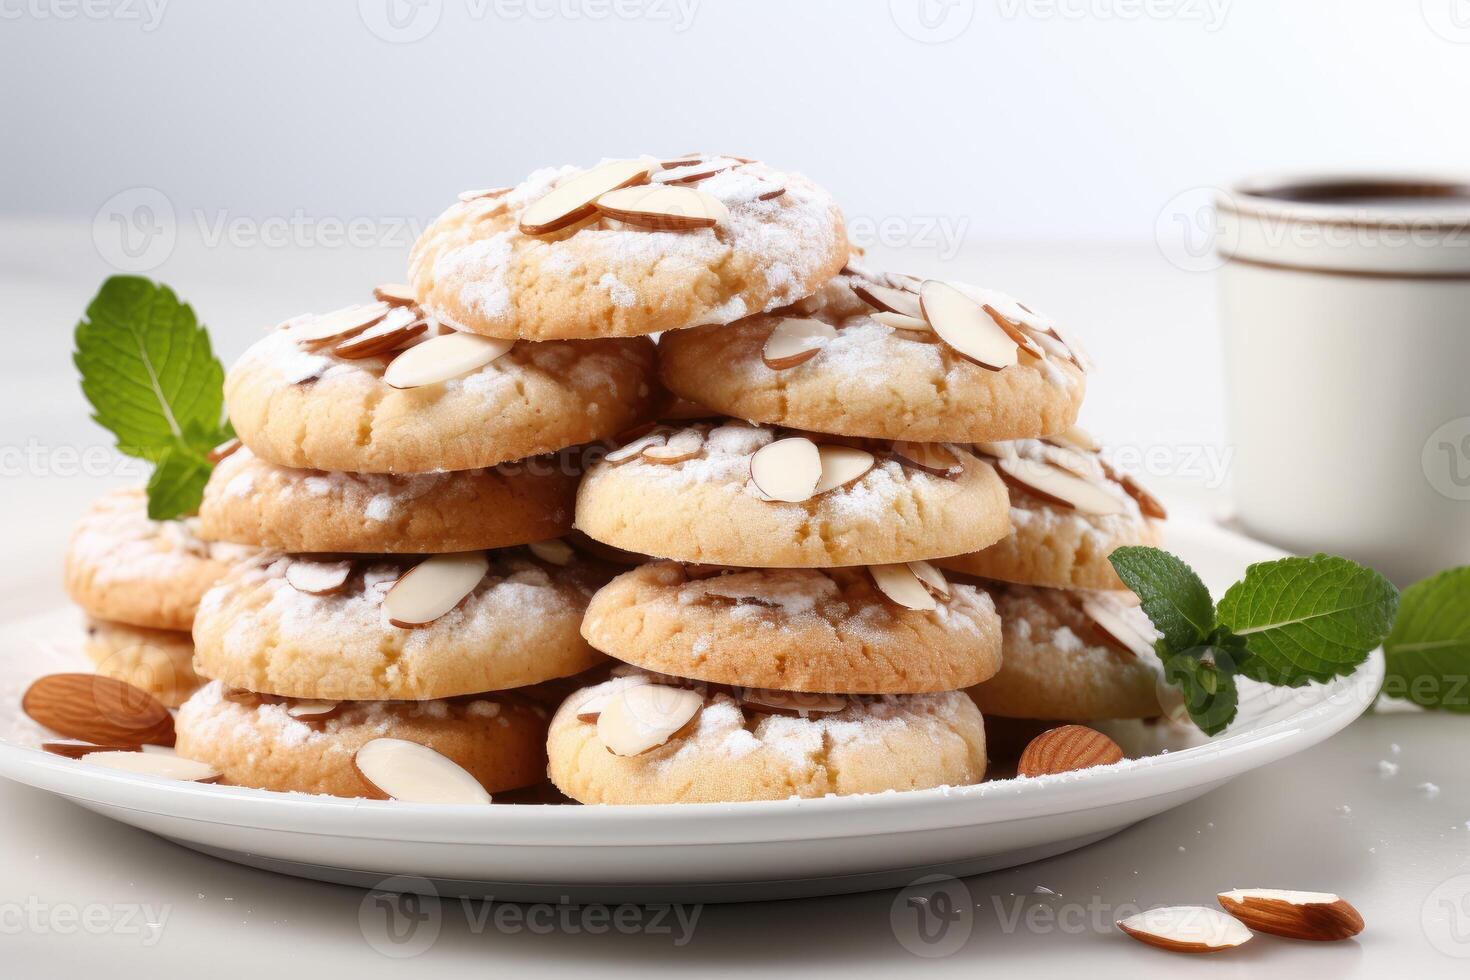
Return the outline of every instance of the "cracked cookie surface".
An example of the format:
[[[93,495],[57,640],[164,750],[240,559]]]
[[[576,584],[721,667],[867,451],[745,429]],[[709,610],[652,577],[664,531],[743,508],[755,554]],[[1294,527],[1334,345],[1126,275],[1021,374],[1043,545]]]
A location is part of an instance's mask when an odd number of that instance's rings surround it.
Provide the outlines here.
[[[580,802],[609,804],[731,802],[858,794],[974,784],[983,778],[986,766],[983,717],[964,692],[879,696],[855,701],[841,712],[805,718],[755,713],[724,693],[710,695],[686,731],[642,755],[627,757],[611,754],[598,737],[596,723],[576,718],[581,705],[614,689],[611,681],[573,693],[555,714],[548,735],[548,772],[558,789]]]
[[[431,224],[416,242],[410,260],[410,275],[421,306],[444,323],[488,336],[539,340],[643,335],[705,323],[724,323],[796,301],[814,291],[841,267],[849,251],[841,212],[832,196],[805,177],[755,163],[742,163],[689,186],[722,202],[729,215],[713,228],[668,231],[639,228],[594,215],[551,234],[533,235],[520,231],[519,220],[525,208],[580,171],[573,167],[541,169],[507,193],[456,203]],[[777,198],[761,197],[783,187]]]
[[[237,562],[254,553],[252,548],[208,543],[199,537],[197,519],[154,521],[147,518],[147,497],[142,487],[113,490],[96,499],[75,526],[65,554],[65,586],[70,597],[91,617],[138,627],[186,632],[191,628],[200,597]]]
[[[284,703],[241,704],[225,698],[222,684],[212,681],[182,706],[176,719],[177,751],[185,757],[207,763],[222,773],[226,784],[278,791],[357,797],[373,795],[354,765],[355,752],[375,738],[398,738],[424,745],[466,769],[491,793],[534,784],[544,779],[547,712],[540,706],[511,693],[418,702],[363,702],[343,705],[336,715],[316,723],[291,718]]]
[[[1103,515],[1085,513],[1048,500],[1022,486],[1010,486],[1010,532],[1003,540],[975,553],[955,556],[938,562],[946,569],[995,580],[1063,589],[1115,590],[1125,588],[1107,558],[1115,549],[1128,545],[1159,547],[1163,544],[1163,521],[1144,516],[1137,502],[1102,464],[1096,453],[1081,452],[1034,440],[1016,440],[996,447],[1030,458],[1052,460],[1086,474],[1093,483],[1118,502],[1118,513]]]
[[[482,468],[612,436],[650,417],[662,396],[656,387],[653,344],[644,338],[518,344],[488,364],[456,379],[417,388],[395,389],[382,380],[387,358],[343,359],[330,352],[314,352],[302,347],[298,332],[312,321],[306,316],[288,322],[250,347],[226,375],[225,392],[230,418],[240,438],[260,458],[286,467],[332,471],[411,474]]]
[[[394,553],[421,554],[465,551],[512,546],[560,536],[570,530],[578,478],[569,461],[558,456],[539,457],[490,469],[413,475],[334,473],[286,468],[267,463],[243,446],[214,467],[200,508],[199,529],[204,537],[294,553]]]
[[[865,568],[732,570],[710,577],[691,578],[680,564],[662,560],[619,575],[593,597],[582,626],[583,636],[598,650],[647,670],[714,683],[789,691],[843,693],[916,693],[957,690],[990,677],[1000,667],[1000,623],[988,594],[972,585],[952,584],[950,597],[928,612],[902,608],[881,594]]]
[[[490,571],[459,605],[427,625],[406,629],[390,625],[382,604],[387,590],[415,561],[376,556],[360,559],[340,593],[319,596],[295,590],[285,578],[291,559],[270,555],[238,568],[205,595],[195,624],[196,664],[200,674],[236,688],[289,697],[341,700],[424,700],[519,687],[577,673],[604,659],[581,638],[579,626],[590,595],[611,576],[593,563],[575,561],[564,567],[543,563],[516,549],[490,553]]]
[[[1023,586],[998,586],[992,591],[1003,625],[1003,651],[1001,668],[994,677],[967,690],[984,714],[1020,718],[1084,721],[1154,717],[1162,713],[1157,695],[1157,672],[1136,654],[1107,639],[1080,606],[1081,593]],[[1132,618],[1141,632],[1153,629],[1141,611],[1130,608],[1121,614]]]
[[[856,298],[840,276],[816,295],[823,307],[807,315],[837,328],[837,334],[806,362],[778,369],[767,365],[762,352],[780,317],[756,316],[725,326],[701,326],[664,335],[659,344],[660,374],[665,385],[677,395],[737,418],[842,435],[925,442],[970,442],[1032,437],[1064,431],[1075,422],[1086,389],[1083,373],[1069,361],[1026,357],[1002,371],[991,371],[965,359],[929,333],[925,340],[872,319],[873,309]]]
[[[901,562],[974,551],[1003,538],[1009,529],[1007,492],[991,466],[968,454],[962,454],[963,469],[956,476],[936,476],[883,457],[857,481],[796,504],[765,499],[750,481],[750,456],[778,437],[774,429],[737,423],[689,427],[702,434],[702,448],[695,458],[673,463],[652,462],[637,458],[621,463],[601,462],[591,467],[578,492],[576,527],[592,538],[627,551],[690,562],[756,567],[823,567]]]

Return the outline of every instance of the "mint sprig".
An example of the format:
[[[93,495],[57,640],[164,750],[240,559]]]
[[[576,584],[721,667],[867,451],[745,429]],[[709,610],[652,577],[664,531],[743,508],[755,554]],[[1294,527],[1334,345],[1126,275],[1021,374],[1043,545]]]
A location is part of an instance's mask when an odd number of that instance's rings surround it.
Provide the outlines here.
[[[1190,717],[1206,734],[1216,734],[1232,723],[1238,708],[1237,674],[1278,686],[1296,686],[1353,672],[1390,633],[1399,598],[1396,588],[1377,572],[1335,556],[1293,557],[1252,565],[1215,606],[1201,580],[1184,561],[1159,549],[1131,546],[1115,550],[1109,558],[1124,583],[1139,596],[1143,609],[1162,636],[1154,647],[1164,666],[1164,679],[1182,690]]]
[[[1470,566],[1447,570],[1404,589],[1396,623],[1385,644],[1386,672],[1383,694],[1427,707],[1470,714]]]
[[[211,450],[234,435],[223,415],[223,366],[214,355],[207,332],[188,305],[181,302],[169,288],[140,277],[114,276],[105,281],[76,328],[74,362],[81,374],[82,389],[93,409],[93,419],[116,436],[118,451],[156,464],[148,486],[148,517],[157,520],[172,519],[197,510],[211,467],[208,457]]]

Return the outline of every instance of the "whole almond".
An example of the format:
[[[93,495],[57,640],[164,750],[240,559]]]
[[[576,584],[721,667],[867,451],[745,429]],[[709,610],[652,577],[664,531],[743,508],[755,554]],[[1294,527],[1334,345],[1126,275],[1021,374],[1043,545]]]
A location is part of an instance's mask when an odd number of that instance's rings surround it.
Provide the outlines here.
[[[1116,763],[1123,759],[1122,749],[1109,738],[1101,733],[1081,725],[1068,725],[1046,731],[1032,739],[1022,754],[1018,766],[1018,775],[1031,777],[1067,772]]]
[[[175,744],[174,721],[166,708],[150,694],[118,680],[88,673],[62,673],[44,676],[32,684],[22,698],[22,709],[34,722],[68,737],[99,745]]]

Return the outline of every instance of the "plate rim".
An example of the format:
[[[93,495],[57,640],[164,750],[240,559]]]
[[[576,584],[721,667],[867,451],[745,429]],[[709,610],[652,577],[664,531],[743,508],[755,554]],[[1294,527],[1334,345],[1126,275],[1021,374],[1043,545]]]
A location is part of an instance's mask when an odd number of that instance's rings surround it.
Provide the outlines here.
[[[817,798],[713,803],[555,806],[526,804],[484,806],[420,804],[285,793],[241,787],[200,785],[91,767],[0,738],[0,776],[98,806],[157,814],[188,821],[286,833],[439,844],[551,845],[577,847],[737,844],[847,838],[976,827],[1044,816],[1058,816],[1220,782],[1319,743],[1354,721],[1374,701],[1385,670],[1380,650],[1340,690],[1284,718],[1179,751],[1074,773],[993,781],[976,785]],[[1187,520],[1172,521],[1171,537],[1218,538],[1265,561],[1286,553],[1217,525]],[[1202,775],[1191,776],[1202,759],[1210,762]]]

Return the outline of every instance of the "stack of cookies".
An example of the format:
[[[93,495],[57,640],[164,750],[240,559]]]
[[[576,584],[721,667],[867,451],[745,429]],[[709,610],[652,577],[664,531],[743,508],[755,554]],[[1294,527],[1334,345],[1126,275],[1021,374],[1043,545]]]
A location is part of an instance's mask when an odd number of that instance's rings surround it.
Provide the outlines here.
[[[980,782],[988,770],[984,713],[1030,719],[1126,718],[1157,713],[1146,620],[1119,597],[1107,554],[1120,544],[1155,543],[1163,508],[1132,481],[1111,470],[1075,423],[1085,392],[1086,357],[1058,324],[1001,291],[878,271],[850,251],[837,202],[807,179],[740,157],[694,154],[537,171],[517,187],[468,191],[424,232],[410,258],[410,284],[381,286],[347,309],[289,320],[247,351],[225,380],[229,414],[242,443],[216,465],[197,524],[202,539],[259,549],[208,584],[193,625],[196,670],[209,681],[178,713],[178,751],[243,786],[398,799],[472,801],[546,779],[580,803],[735,801],[878,792]]]
[[[252,347],[226,376],[226,402],[241,445],[215,465],[199,515],[202,536],[262,548],[259,557],[237,565],[203,597],[194,627],[197,670],[212,681],[184,705],[177,719],[177,750],[239,785],[340,795],[464,800],[545,781],[545,723],[556,696],[544,683],[583,671],[604,659],[578,635],[587,600],[610,574],[558,540],[570,527],[581,454],[559,451],[608,436],[650,417],[657,396],[653,344],[642,338],[530,343],[485,338],[449,328],[425,315],[401,285],[375,289],[373,299],[329,314],[292,318]]]
[[[65,556],[65,585],[70,596],[87,617],[84,649],[98,673],[146,691],[167,707],[177,707],[201,685],[192,665],[194,650],[190,633],[201,597],[234,563],[248,556],[249,550],[207,542],[198,535],[198,519],[156,521],[148,519],[147,500],[141,487],[113,491],[96,500],[75,527]]]
[[[1012,533],[1007,473],[992,458],[993,445],[1071,430],[1082,400],[1085,362],[1052,323],[1006,295],[963,285],[884,274],[851,260],[819,290],[785,310],[666,334],[660,340],[660,375],[670,391],[720,418],[638,433],[588,472],[578,493],[577,526],[586,535],[615,547],[663,558],[620,576],[595,595],[582,630],[592,645],[631,666],[610,680],[569,697],[551,724],[550,775],[562,792],[584,802],[726,801],[873,792],[979,782],[987,765],[983,718],[964,689],[981,688],[1002,669],[1001,621],[989,592],[973,582],[949,581],[933,560],[1005,547]]]

